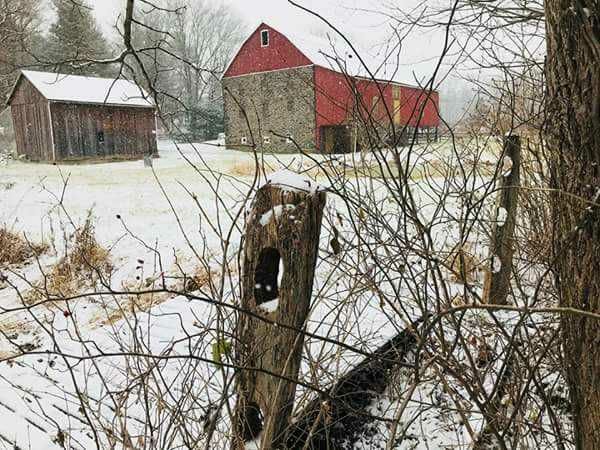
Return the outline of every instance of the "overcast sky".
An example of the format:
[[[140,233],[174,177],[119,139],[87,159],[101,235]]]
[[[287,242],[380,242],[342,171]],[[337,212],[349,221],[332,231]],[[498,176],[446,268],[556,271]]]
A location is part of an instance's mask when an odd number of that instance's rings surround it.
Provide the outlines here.
[[[318,21],[289,3],[287,0],[189,0],[190,2],[203,1],[218,3],[224,3],[231,6],[250,25],[263,21],[291,28],[297,32],[307,27],[311,27]],[[358,7],[365,8],[373,0],[297,0],[299,4],[323,14],[328,19],[334,21],[336,25],[350,25],[354,27],[368,24],[363,22],[367,19],[365,13],[357,12]],[[105,28],[113,25],[118,14],[124,10],[126,0],[90,0],[89,3],[95,8],[98,19]],[[406,5],[414,2],[412,0],[405,0]]]
[[[365,48],[380,44],[390,36],[390,27],[381,15],[370,13],[366,10],[381,9],[381,0],[296,0],[302,5],[320,13],[348,35],[355,42],[359,42]],[[308,34],[321,32],[326,29],[322,22],[292,5],[286,0],[221,0],[226,4],[231,6],[248,25],[249,29],[264,21],[284,32],[288,29],[296,34]],[[425,35],[415,34],[404,43],[400,65],[403,79],[410,82],[413,72],[420,78],[429,76],[435,64],[435,58],[441,51],[443,32],[434,33]],[[126,0],[90,0],[98,19],[104,30],[108,33],[114,25],[119,14],[123,14]],[[403,8],[409,8],[419,0],[403,0],[395,3]],[[217,2],[218,0],[204,0]],[[201,0],[188,0],[192,2]]]

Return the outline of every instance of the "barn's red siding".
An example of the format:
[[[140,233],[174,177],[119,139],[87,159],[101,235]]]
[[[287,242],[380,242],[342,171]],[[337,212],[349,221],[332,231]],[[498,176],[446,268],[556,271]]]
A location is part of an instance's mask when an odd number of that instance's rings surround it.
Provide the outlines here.
[[[393,118],[393,99],[392,84],[388,82],[376,82],[371,80],[357,79],[358,90],[361,100],[361,106],[360,110],[362,115],[366,117],[370,115],[377,121],[384,123],[389,123],[390,119],[390,114]]]
[[[226,77],[238,76],[253,73],[269,71],[311,65],[312,63],[287,37],[265,24],[262,24],[250,37],[243,45],[223,76]],[[261,30],[269,30],[269,45],[265,47],[261,46]]]
[[[400,106],[399,121],[394,124],[398,126],[423,127],[439,127],[439,96],[437,92],[433,91],[429,93],[419,88],[395,84],[391,82],[353,78],[331,70],[315,66],[316,124],[315,136],[318,149],[320,144],[320,127],[344,124],[357,107],[363,117],[371,116],[377,121],[384,123],[389,122],[390,115],[394,118],[398,117],[395,110],[395,104],[393,95],[394,89],[400,89]],[[356,105],[355,92],[359,94],[360,105]]]
[[[321,127],[326,126],[343,124],[348,118],[352,111],[354,103],[353,86],[353,81],[345,75],[331,70],[316,66],[315,69],[315,88],[316,122],[315,137],[316,147],[320,149],[320,142],[321,138],[320,133]]]
[[[317,127],[329,125],[338,125],[345,122],[353,108],[354,100],[352,81],[343,74],[317,66],[315,69],[315,84]]]
[[[434,91],[428,92],[421,89],[406,86],[402,86],[401,91],[401,116],[403,119],[403,123],[413,127],[436,127],[440,125],[439,110],[439,94]]]

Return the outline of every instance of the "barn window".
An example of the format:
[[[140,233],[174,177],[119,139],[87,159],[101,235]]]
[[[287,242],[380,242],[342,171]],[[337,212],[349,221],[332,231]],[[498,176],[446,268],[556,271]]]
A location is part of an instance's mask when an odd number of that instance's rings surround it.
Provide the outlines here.
[[[279,286],[283,273],[283,266],[279,251],[274,248],[269,247],[263,249],[259,256],[258,263],[256,267],[254,280],[255,284],[254,289],[254,295],[257,306],[278,299],[279,293]]]
[[[269,46],[269,31],[267,30],[262,30],[261,33],[261,45],[262,47],[266,47]]]
[[[272,144],[271,143],[271,138],[268,136],[264,136],[263,139],[263,144],[268,145]]]
[[[246,145],[248,141],[247,142],[247,138],[246,136],[242,136],[240,141],[242,145]]]
[[[99,143],[104,143],[105,139],[104,133],[103,131],[99,131],[97,134],[97,139]]]

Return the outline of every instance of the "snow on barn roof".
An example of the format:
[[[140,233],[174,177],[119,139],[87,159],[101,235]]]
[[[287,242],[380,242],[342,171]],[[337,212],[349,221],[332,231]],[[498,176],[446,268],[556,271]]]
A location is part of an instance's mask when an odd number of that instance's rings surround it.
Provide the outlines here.
[[[134,82],[122,79],[90,77],[33,71],[22,71],[22,76],[26,77],[45,98],[51,101],[57,101],[75,103],[138,107],[154,107],[153,103],[146,92]]]
[[[352,47],[343,39],[330,33],[323,37],[312,35],[301,35],[294,33],[290,33],[286,31],[285,36],[306,56],[316,65],[353,76],[372,79],[370,72],[375,79],[384,80],[408,85],[411,80],[403,79],[397,65],[397,54],[399,49],[394,47],[388,48],[377,47],[369,48],[363,48],[351,40]]]
[[[278,31],[283,35],[315,65],[360,78],[371,79],[399,84],[415,88],[415,80],[413,75],[399,70],[398,60],[400,51],[400,43],[390,42],[365,48],[354,40],[349,39],[351,45],[338,35],[333,32],[329,32],[321,36],[317,36],[313,34],[292,32],[288,30],[282,32],[269,24],[262,22],[255,30],[265,26]]]

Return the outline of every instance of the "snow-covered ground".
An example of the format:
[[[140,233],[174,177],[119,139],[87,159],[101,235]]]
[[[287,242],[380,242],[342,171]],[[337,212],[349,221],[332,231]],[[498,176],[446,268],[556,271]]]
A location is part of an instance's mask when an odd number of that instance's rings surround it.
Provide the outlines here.
[[[160,144],[160,158],[154,160],[152,169],[140,161],[99,164],[59,165],[12,162],[0,167],[0,223],[34,242],[47,242],[51,251],[23,267],[11,268],[4,274],[23,294],[63,255],[67,237],[92,214],[97,241],[109,250],[114,269],[110,282],[114,291],[140,287],[138,281],[164,274],[174,276],[194,270],[198,252],[213,252],[214,256],[205,258],[220,264],[221,234],[227,235],[232,222],[227,214],[246,207],[243,202],[255,181],[255,162],[254,155],[208,144],[178,145],[164,141]],[[1,316],[0,354],[3,360],[27,348],[36,354],[0,364],[0,434],[0,448],[17,445],[21,448],[49,449],[60,448],[63,441],[73,448],[91,448],[90,429],[78,405],[75,386],[84,387],[86,397],[97,400],[98,416],[111,417],[111,401],[101,402],[107,395],[106,379],[116,389],[126,382],[122,359],[107,357],[95,362],[63,359],[54,352],[79,356],[117,351],[135,330],[122,313],[116,321],[111,319],[117,300],[108,295],[71,301],[68,308],[73,314],[65,317],[66,306],[39,307],[30,311],[22,311],[23,303],[13,288],[5,286],[0,292]],[[146,325],[147,352],[162,353],[177,339],[196,333],[203,320],[214,315],[214,307],[202,302],[175,296],[136,316],[138,321]],[[262,157],[259,163],[268,173],[285,167],[295,171],[309,170],[315,164],[299,155],[272,155]],[[223,373],[205,363],[196,376],[210,378],[212,387],[201,391],[204,397],[211,389],[216,396],[222,389]],[[205,347],[196,353],[210,359],[215,335],[210,333],[194,342]],[[176,360],[165,368],[165,375],[173,385],[177,385],[180,366]],[[234,254],[240,239],[240,229],[232,226],[230,254]],[[91,347],[80,344],[74,333],[93,343]],[[210,399],[202,398],[200,402],[209,408]]]
[[[235,256],[240,240],[244,214],[253,186],[264,180],[256,179],[254,155],[208,144],[182,145],[160,142],[160,158],[153,160],[153,168],[145,167],[143,161],[100,164],[59,165],[12,162],[0,168],[0,223],[36,242],[48,242],[51,250],[37,262],[6,271],[9,282],[24,291],[63,255],[66,237],[92,213],[98,242],[109,250],[114,269],[109,285],[113,291],[153,288],[163,275],[170,280],[195,272],[202,263],[217,268],[213,285],[192,297],[178,296],[124,298],[104,294],[72,300],[67,307],[51,305],[23,311],[21,300],[13,288],[0,286],[0,360],[22,350],[34,350],[28,356],[0,364],[0,448],[45,449],[70,448],[96,448],[92,422],[101,435],[109,427],[116,433],[116,448],[176,448],[185,437],[171,435],[165,425],[153,436],[164,444],[151,446],[140,437],[149,433],[139,424],[172,420],[176,412],[189,423],[190,437],[202,443],[213,408],[221,402],[221,393],[231,389],[232,370],[211,364],[230,323],[232,311],[201,300],[204,294],[228,303],[237,291],[239,267]],[[364,289],[327,248],[332,237],[329,225],[322,232],[322,242],[309,330],[335,340],[372,349],[406,325],[405,319],[386,311],[370,288]],[[398,448],[465,448],[470,442],[457,411],[443,387],[436,382],[414,391],[398,429],[407,437]],[[332,181],[314,169],[314,158],[328,165],[355,172],[378,164],[372,153],[361,158],[350,155],[325,156],[269,155],[260,158],[261,174],[286,169],[315,176],[325,188]],[[301,374],[306,381],[325,388],[361,357],[344,353],[336,346],[309,339],[306,346],[307,360],[329,365],[330,370],[314,373],[306,363]],[[423,220],[437,211],[439,201],[415,181],[415,194]],[[403,399],[384,396],[372,405],[372,414],[393,419]],[[354,448],[385,448],[386,423],[380,424],[380,436],[366,438]],[[430,149],[417,150],[412,162],[416,167],[441,156]],[[159,356],[164,359],[143,358],[139,367],[115,352]],[[350,242],[357,238],[349,225],[335,222],[341,235]],[[164,378],[145,383],[153,364],[161,365]],[[339,199],[329,197],[326,216],[332,222]],[[438,225],[440,239],[457,234],[447,225]],[[229,431],[226,417],[221,417],[216,433]],[[356,179],[356,183],[377,191],[370,179]],[[226,438],[216,438],[212,448],[225,448]],[[152,307],[139,308],[133,316],[130,308],[139,301]],[[398,389],[409,389],[409,375],[398,383]],[[348,292],[365,291],[345,303]],[[444,205],[448,212],[457,206],[455,199]],[[475,414],[470,425],[477,428],[481,421]],[[356,274],[363,270],[364,262],[356,262]],[[407,315],[412,315],[410,302],[405,303]],[[144,386],[153,386],[154,392],[144,392]],[[227,236],[228,248],[224,248],[222,236]],[[85,412],[80,409],[81,401],[88,405]],[[441,153],[452,154],[446,146]],[[460,285],[450,286],[460,292]]]

